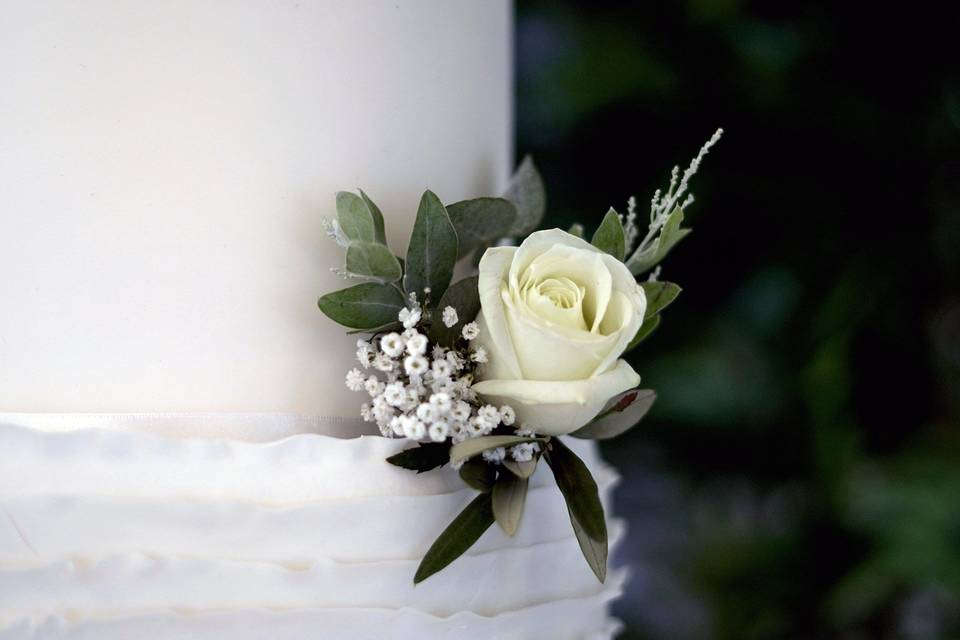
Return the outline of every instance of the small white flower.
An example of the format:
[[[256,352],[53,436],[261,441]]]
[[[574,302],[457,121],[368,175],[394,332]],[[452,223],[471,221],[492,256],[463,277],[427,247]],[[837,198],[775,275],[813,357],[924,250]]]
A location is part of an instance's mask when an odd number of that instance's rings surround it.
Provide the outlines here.
[[[464,325],[462,329],[462,335],[466,340],[471,341],[475,339],[479,336],[479,327],[477,322],[471,322]]]
[[[410,416],[405,416],[406,420],[402,420],[403,424],[404,435],[409,438],[416,440],[420,440],[426,436],[426,427],[423,422]]]
[[[536,443],[521,443],[511,447],[511,455],[514,460],[518,462],[526,462],[532,460],[535,452],[539,450],[539,445]]]
[[[410,376],[421,376],[428,370],[428,362],[423,356],[417,355],[410,355],[404,361],[404,371]]]
[[[394,435],[399,436],[403,436],[403,424],[399,416],[394,416],[388,423]]]
[[[426,423],[433,422],[437,417],[436,409],[430,403],[421,403],[416,410],[416,414],[419,419]]]
[[[488,404],[481,407],[478,411],[478,417],[493,428],[499,424],[500,420],[500,412],[495,406]]]
[[[363,373],[355,368],[346,373],[345,383],[348,389],[352,391],[360,391],[364,389],[365,377]]]
[[[393,370],[396,365],[396,362],[384,353],[381,353],[376,355],[373,363],[375,368],[383,372],[389,372]]]
[[[465,363],[463,358],[456,351],[452,350],[446,354],[446,359],[450,364],[454,371],[458,372],[463,369]]]
[[[513,425],[516,419],[516,414],[512,407],[508,405],[500,406],[500,420],[504,425],[509,426]]]
[[[389,423],[378,423],[378,425],[381,435],[385,437],[393,437],[394,433]]]
[[[426,336],[418,333],[406,341],[406,350],[411,355],[423,355],[426,353],[428,345],[428,340]]]
[[[389,333],[383,336],[380,341],[380,349],[390,357],[399,357],[403,352],[405,347],[404,342],[400,335],[394,332],[395,333]]]
[[[364,369],[369,368],[373,362],[375,357],[375,352],[369,345],[365,343],[366,346],[357,347],[356,356],[358,361]]]
[[[477,347],[471,355],[471,359],[475,362],[479,364],[488,363],[488,357],[486,351],[483,347]]]
[[[516,431],[516,435],[524,437],[534,437],[535,433],[534,429],[530,428],[526,423],[522,423]]]
[[[428,434],[431,440],[435,442],[442,442],[448,437],[450,429],[449,424],[445,421],[442,420],[432,423],[428,429]]]
[[[448,378],[454,374],[452,365],[445,359],[433,360],[431,367],[433,374],[436,378]]]
[[[477,416],[470,419],[466,425],[467,430],[471,437],[476,437],[485,435],[490,432],[490,428],[485,420]]]
[[[435,409],[438,414],[444,414],[450,412],[452,407],[452,402],[449,394],[442,392],[431,394],[429,401],[431,406]]]
[[[401,382],[392,382],[386,386],[382,396],[389,405],[399,407],[404,403],[407,397],[405,388]]]
[[[498,464],[502,463],[506,456],[506,452],[504,447],[498,447],[493,449],[489,449],[483,452],[482,456],[486,461]]]
[[[431,351],[431,356],[433,360],[441,359],[445,358],[447,351],[445,348],[439,345],[434,345]]]
[[[457,312],[455,308],[451,306],[444,307],[442,314],[442,320],[444,324],[447,328],[451,328],[458,323],[458,316]]]
[[[467,422],[469,420],[471,413],[470,405],[462,401],[457,401],[456,405],[450,410],[451,415],[455,421],[462,424]]]
[[[362,419],[366,422],[373,422],[374,418],[371,406],[365,403],[360,406],[360,414]]]
[[[458,443],[468,439],[469,435],[463,424],[450,424],[450,436],[454,443]]]
[[[416,326],[420,322],[422,314],[419,309],[402,308],[398,315],[398,319],[406,329],[410,329]]]
[[[385,387],[384,383],[374,376],[370,376],[365,382],[364,387],[370,396],[372,397],[381,395]]]

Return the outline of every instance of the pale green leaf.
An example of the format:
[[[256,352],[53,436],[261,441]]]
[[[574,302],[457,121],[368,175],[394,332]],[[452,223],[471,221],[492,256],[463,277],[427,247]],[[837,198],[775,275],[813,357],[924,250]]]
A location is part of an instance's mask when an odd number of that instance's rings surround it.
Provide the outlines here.
[[[502,435],[496,435],[494,436],[484,436],[473,438],[467,440],[456,444],[451,448],[450,455],[451,462],[455,464],[473,457],[481,453],[486,450],[503,446],[509,446],[525,442],[535,442],[539,439],[529,437]]]
[[[668,217],[658,237],[643,251],[638,248],[625,263],[633,275],[640,275],[657,265],[677,243],[689,234],[692,230],[680,228],[684,216],[683,211],[678,205]]]
[[[543,181],[529,154],[523,160],[512,177],[508,187],[503,197],[514,204],[517,210],[517,217],[509,234],[515,236],[525,236],[538,228],[546,210],[546,193]]]
[[[348,239],[352,241],[359,241],[374,242],[376,238],[375,226],[373,216],[362,198],[350,192],[340,191],[336,195],[337,219],[340,227]]]
[[[599,541],[592,538],[587,534],[576,518],[570,513],[570,521],[582,553],[589,566],[601,584],[605,582],[607,571],[608,543],[606,539]]]
[[[623,226],[619,216],[613,208],[610,208],[600,225],[592,237],[591,244],[601,250],[613,256],[623,262],[625,254],[625,236]]]
[[[463,258],[476,249],[482,251],[491,246],[499,239],[508,236],[517,217],[516,207],[509,201],[503,198],[482,197],[449,204],[446,208],[459,238],[459,257]]]
[[[398,260],[385,245],[373,242],[355,241],[348,246],[346,256],[346,271],[354,276],[376,279],[382,283],[397,282],[402,276],[402,269]]]
[[[446,567],[471,547],[494,522],[491,493],[481,493],[448,525],[428,550],[417,569],[414,579],[414,585],[419,583]]]
[[[385,245],[387,244],[386,240],[384,219],[380,210],[374,202],[365,194],[363,190],[359,190],[360,195],[371,214],[374,226],[374,236],[375,241]]]
[[[430,298],[435,301],[441,298],[452,278],[454,266],[458,255],[458,241],[456,232],[445,208],[433,192],[426,190],[421,200],[405,260],[404,288],[408,294],[415,292],[420,303],[426,300],[424,290],[430,288]]]
[[[645,314],[645,319],[657,315],[677,298],[682,290],[678,285],[668,282],[654,281],[656,282],[644,282],[640,283],[645,293],[647,304]]]
[[[495,519],[506,534],[511,537],[515,535],[521,521],[525,503],[529,480],[520,478],[511,473],[501,473],[493,487],[492,496],[492,506]]]
[[[649,411],[656,399],[656,394],[653,390],[645,389],[627,391],[614,398],[609,408],[602,412],[592,421],[580,429],[570,434],[574,437],[586,439],[609,439],[620,435],[638,424]]]
[[[503,465],[515,475],[520,478],[529,478],[535,471],[537,466],[538,458],[536,457],[528,461],[520,462],[515,461],[509,458],[503,461]]]
[[[352,287],[327,294],[320,298],[318,304],[322,312],[339,324],[356,329],[372,329],[395,322],[399,312],[405,305],[404,295],[394,286],[374,283],[363,283]]]

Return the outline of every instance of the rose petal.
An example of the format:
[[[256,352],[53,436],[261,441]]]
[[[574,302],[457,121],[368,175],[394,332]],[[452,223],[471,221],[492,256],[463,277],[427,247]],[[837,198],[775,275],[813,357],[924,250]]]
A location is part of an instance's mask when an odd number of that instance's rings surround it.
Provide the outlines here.
[[[492,379],[473,384],[473,389],[487,401],[499,405],[503,404],[510,405],[517,413],[518,422],[524,423],[537,432],[546,435],[563,435],[579,429],[595,417],[603,408],[610,398],[639,384],[640,377],[627,362],[620,360],[613,369],[596,377],[573,381],[514,380]]]
[[[488,351],[490,363],[487,367],[488,374],[513,378],[520,378],[521,372],[504,313],[501,289],[517,249],[516,247],[497,247],[486,250],[479,263],[478,288],[482,309],[479,321],[480,331],[478,343]]]

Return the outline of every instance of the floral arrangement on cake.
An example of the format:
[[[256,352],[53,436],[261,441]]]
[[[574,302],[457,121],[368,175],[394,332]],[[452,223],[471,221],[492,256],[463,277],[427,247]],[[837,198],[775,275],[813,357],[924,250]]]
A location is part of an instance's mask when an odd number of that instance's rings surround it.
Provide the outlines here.
[[[431,190],[423,193],[405,258],[397,257],[387,246],[382,212],[364,192],[336,194],[336,219],[325,221],[328,234],[347,251],[341,276],[363,281],[319,298],[319,308],[332,320],[368,337],[357,340],[358,366],[346,373],[346,387],[370,397],[359,409],[363,420],[375,423],[384,437],[409,439],[415,445],[386,460],[390,463],[421,474],[449,463],[478,494],[437,538],[422,560],[414,577],[415,584],[438,572],[471,547],[495,521],[511,537],[522,519],[529,478],[542,460],[550,467],[567,506],[571,524],[588,565],[602,583],[607,571],[607,527],[597,485],[586,466],[560,436],[607,440],[623,433],[643,419],[657,397],[652,390],[638,388],[640,377],[621,356],[649,337],[660,323],[663,310],[680,295],[680,286],[660,279],[660,262],[691,230],[683,227],[684,209],[694,201],[688,183],[723,130],[717,130],[682,174],[675,166],[667,190],[653,194],[646,231],[641,231],[634,197],[629,199],[625,215],[610,208],[588,243],[582,226],[536,231],[547,207],[543,181],[529,156],[523,160],[502,197],[483,197],[445,205]],[[453,281],[457,263],[471,265],[478,274]]]

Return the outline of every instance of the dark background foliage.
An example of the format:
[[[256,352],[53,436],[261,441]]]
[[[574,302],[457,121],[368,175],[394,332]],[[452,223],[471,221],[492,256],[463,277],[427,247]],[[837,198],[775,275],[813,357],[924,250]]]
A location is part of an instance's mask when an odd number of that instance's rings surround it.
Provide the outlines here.
[[[686,212],[695,232],[667,258],[662,277],[686,288],[654,336],[630,357],[635,367],[661,397],[647,421],[605,452],[625,475],[615,501],[632,532],[619,557],[634,570],[627,594],[616,607],[631,640],[705,638],[740,640],[787,638],[960,638],[960,63],[956,3],[743,2],[736,0],[641,2],[517,0],[517,151],[533,153],[548,184],[550,225],[564,227],[581,220],[591,233],[610,204],[623,211],[627,197],[635,194],[643,207],[674,164],[684,165],[718,125],[727,131],[692,183],[698,201]]]

